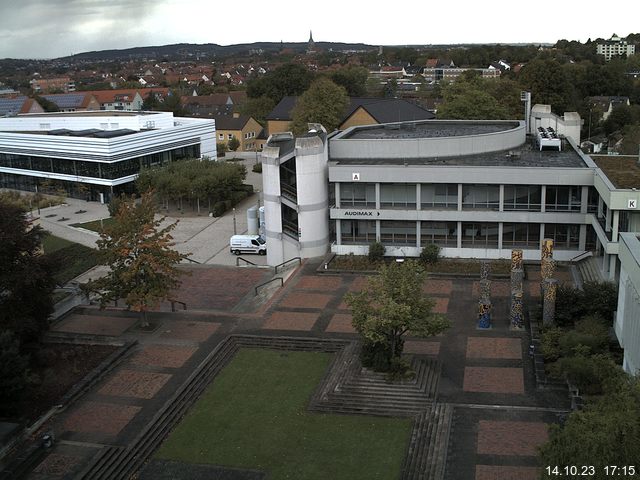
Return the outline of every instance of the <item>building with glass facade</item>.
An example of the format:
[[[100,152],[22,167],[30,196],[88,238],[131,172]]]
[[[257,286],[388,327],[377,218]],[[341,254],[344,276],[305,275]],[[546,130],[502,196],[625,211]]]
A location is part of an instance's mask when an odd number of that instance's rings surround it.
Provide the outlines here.
[[[578,140],[532,122],[529,132],[524,121],[431,121],[353,127],[332,135],[314,147],[315,180],[311,178],[305,153],[297,139],[288,138],[285,156],[271,149],[270,162],[278,166],[278,175],[263,174],[265,201],[267,234],[272,237],[279,262],[298,255],[305,256],[301,245],[322,243],[324,228],[319,227],[317,218],[305,228],[300,227],[310,212],[325,208],[328,231],[325,248],[339,254],[366,254],[370,243],[377,240],[384,243],[388,256],[417,256],[424,245],[436,243],[445,257],[474,258],[510,258],[512,248],[524,249],[524,259],[539,260],[542,238],[554,239],[554,258],[566,261],[588,251],[595,252],[604,278],[616,278],[619,231],[640,231],[640,191],[628,185],[613,184],[598,163],[575,147]],[[328,182],[327,198],[299,201],[307,192],[320,192]],[[323,156],[326,168],[317,166],[319,156]],[[273,203],[270,216],[267,202]],[[280,249],[282,241],[289,246]],[[268,145],[277,145],[273,138]]]
[[[32,191],[47,188],[64,189],[69,196],[89,197],[93,200],[108,201],[112,195],[133,190],[133,183],[141,168],[159,165],[187,158],[216,158],[215,121],[186,118],[174,118],[171,112],[138,112],[88,111],[84,112],[50,113],[22,115],[0,119],[0,187]]]

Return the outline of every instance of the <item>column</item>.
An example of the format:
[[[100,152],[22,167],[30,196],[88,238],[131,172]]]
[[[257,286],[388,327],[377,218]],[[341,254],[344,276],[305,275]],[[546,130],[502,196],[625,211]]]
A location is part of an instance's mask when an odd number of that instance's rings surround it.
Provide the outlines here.
[[[543,214],[546,210],[546,185],[542,185],[541,188],[541,211]],[[541,238],[543,238],[542,235],[542,231],[541,234]]]
[[[419,249],[421,246],[421,222],[419,219],[416,223],[416,245]]]
[[[617,255],[611,254],[609,260],[609,272],[608,279],[611,281],[615,281],[616,275],[617,265]]]
[[[498,225],[498,249],[501,250],[502,250],[503,246],[502,244],[503,232],[503,222],[499,222]]]
[[[582,186],[581,199],[581,206],[580,213],[584,214],[588,213],[588,199],[589,187],[587,186]]]
[[[417,183],[416,186],[416,208],[418,211],[421,210],[421,184]]]
[[[375,194],[376,210],[379,210],[381,201],[380,198],[380,183],[376,183],[375,186]],[[379,230],[377,236],[379,237]]]
[[[376,220],[376,241],[379,242],[381,241],[381,233],[380,220]]]
[[[335,221],[336,223],[335,227],[336,235],[336,243],[337,245],[341,245],[341,221],[340,219],[336,219]]]
[[[542,282],[544,283],[543,294],[543,325],[548,326],[553,325],[555,321],[555,310],[556,296],[558,281],[554,279],[546,279]]]
[[[460,182],[458,185],[458,202],[457,209],[458,211],[462,211],[463,193],[463,186]]]
[[[341,183],[337,182],[335,184],[335,204],[336,208],[341,208],[340,197],[340,184]]]
[[[609,232],[611,231],[612,217],[611,212],[612,212],[610,208],[607,208],[607,211],[605,217],[605,232]]]
[[[499,211],[502,212],[504,211],[504,184],[501,184],[499,187]]]
[[[587,225],[582,224],[584,225],[580,225],[579,238],[579,247],[578,247],[580,251],[585,251],[586,249],[586,245]]]
[[[511,287],[510,320],[510,328],[514,330],[523,330],[523,281],[524,277],[523,262],[523,251],[519,249],[516,249],[511,251]]]
[[[618,240],[619,221],[619,217],[620,211],[618,210],[614,210],[613,212],[612,225],[612,242],[617,242]]]
[[[463,222],[459,221],[457,223],[457,248],[460,249],[462,248],[462,223]]]

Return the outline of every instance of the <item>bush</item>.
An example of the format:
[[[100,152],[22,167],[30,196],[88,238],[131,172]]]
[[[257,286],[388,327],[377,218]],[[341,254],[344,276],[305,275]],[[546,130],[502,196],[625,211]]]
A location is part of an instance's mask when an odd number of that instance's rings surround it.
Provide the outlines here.
[[[218,217],[222,216],[225,212],[226,211],[226,207],[225,202],[221,201],[219,201],[214,204],[212,208],[212,214],[214,217]]]
[[[109,213],[111,217],[115,217],[119,210],[122,203],[128,200],[126,196],[122,195],[118,196],[113,196],[107,206],[108,208]]]
[[[229,150],[235,152],[240,146],[240,142],[237,138],[233,137],[228,143],[227,146]]]
[[[217,148],[217,156],[220,157],[224,157],[226,152],[227,152],[227,144],[224,142],[220,142],[216,144]]]
[[[587,356],[581,354],[573,356],[562,358],[553,366],[555,376],[565,376],[569,382],[577,387],[581,393],[591,395],[599,395],[610,389],[615,389],[619,383],[621,378],[625,375],[624,371],[617,365],[612,360],[608,355],[602,354]]]
[[[572,326],[577,320],[588,315],[594,314],[602,318],[608,323],[612,323],[612,316],[617,307],[617,286],[611,282],[585,282],[582,290],[563,285],[559,286],[557,291],[555,320],[557,325],[562,326]]]
[[[29,374],[28,367],[28,357],[21,355],[18,341],[12,331],[6,330],[0,333],[0,417],[5,416],[5,413],[13,411],[20,403],[28,383]]]
[[[544,331],[541,336],[541,351],[545,361],[553,362],[559,358],[561,354],[559,343],[563,333],[562,329],[556,327],[554,328],[550,328]]]
[[[253,172],[258,173],[262,173],[262,163],[257,163],[253,165],[252,170]]]
[[[383,260],[385,252],[385,248],[383,244],[379,242],[373,242],[369,247],[368,257],[370,261],[375,262]]]
[[[440,254],[440,247],[435,244],[429,244],[422,248],[420,255],[420,261],[426,265],[430,265],[434,264],[438,261]]]

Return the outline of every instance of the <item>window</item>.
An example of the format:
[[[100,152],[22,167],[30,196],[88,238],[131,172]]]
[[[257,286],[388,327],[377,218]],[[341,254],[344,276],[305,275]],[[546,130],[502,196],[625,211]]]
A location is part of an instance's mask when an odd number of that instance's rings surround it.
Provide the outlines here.
[[[581,201],[581,186],[546,186],[546,202],[545,207],[546,211],[580,211]]]
[[[386,245],[399,246],[416,246],[416,221],[394,221],[384,220],[380,222],[381,242]]]
[[[554,242],[554,248],[559,249],[578,249],[579,245],[579,225],[557,224],[545,224],[545,228],[544,232],[545,238],[551,238]]]
[[[500,194],[498,185],[463,185],[463,210],[467,209],[471,210],[475,209],[484,210],[499,210],[499,198]]]
[[[375,208],[376,204],[375,197],[375,184],[369,183],[340,183],[340,202],[341,208],[350,207],[364,207]]]
[[[438,245],[441,247],[457,247],[457,222],[438,222],[422,221],[420,229],[421,239],[421,246],[425,246],[433,243]]]
[[[541,186],[509,185],[505,185],[504,190],[504,210],[538,211],[541,211]]]
[[[376,226],[375,221],[367,220],[341,220],[341,240],[342,244],[370,244],[376,240]]]
[[[233,134],[228,134],[228,140],[234,139],[233,138]]]
[[[540,244],[540,225],[532,223],[504,223],[503,225],[502,244],[503,248],[520,247],[539,248]]]
[[[382,208],[416,209],[416,184],[392,184],[384,183],[380,185],[380,203]]]
[[[421,208],[426,209],[457,209],[458,199],[458,184],[421,184]]]
[[[221,133],[219,135],[219,140],[224,140],[224,135],[225,134]]]
[[[462,244],[463,248],[498,248],[498,223],[462,223]]]

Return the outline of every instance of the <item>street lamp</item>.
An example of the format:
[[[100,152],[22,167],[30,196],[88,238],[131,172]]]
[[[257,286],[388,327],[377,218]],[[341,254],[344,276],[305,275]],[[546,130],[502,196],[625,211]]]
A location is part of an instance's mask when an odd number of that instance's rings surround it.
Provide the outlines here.
[[[232,210],[233,218],[233,230],[235,236],[237,233],[236,216],[236,211],[235,206]]]

